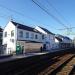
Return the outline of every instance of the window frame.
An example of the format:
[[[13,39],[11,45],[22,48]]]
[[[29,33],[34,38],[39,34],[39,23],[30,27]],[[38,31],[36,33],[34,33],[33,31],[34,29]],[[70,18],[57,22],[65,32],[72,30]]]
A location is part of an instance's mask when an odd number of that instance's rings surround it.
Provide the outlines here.
[[[29,38],[29,32],[26,32],[26,38]]]
[[[34,33],[31,33],[31,39],[34,39]]]
[[[7,37],[7,32],[4,32],[4,37]]]
[[[14,30],[12,30],[11,33],[11,37],[15,36],[14,35]]]
[[[35,34],[35,39],[38,39],[38,34]]]
[[[23,31],[19,31],[19,37],[23,38]]]
[[[45,35],[42,35],[42,40],[46,39],[45,38]]]

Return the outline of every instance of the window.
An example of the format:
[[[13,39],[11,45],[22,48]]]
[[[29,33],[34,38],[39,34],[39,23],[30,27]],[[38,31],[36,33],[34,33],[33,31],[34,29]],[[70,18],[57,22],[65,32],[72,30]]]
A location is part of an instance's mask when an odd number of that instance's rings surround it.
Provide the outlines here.
[[[12,43],[14,43],[14,39],[12,39]]]
[[[42,37],[43,40],[45,38],[43,34]]]
[[[35,38],[34,37],[34,34],[32,32],[31,34],[31,39]]]
[[[14,39],[10,39],[11,42],[14,43]]]
[[[12,30],[11,33],[11,37],[15,36],[14,35],[14,30]]]
[[[7,37],[7,32],[5,32],[4,36]]]
[[[20,31],[19,33],[19,37],[23,37],[23,31]]]
[[[2,33],[0,33],[0,38],[2,38]]]
[[[26,38],[29,38],[29,32],[26,32]]]
[[[35,38],[36,39],[38,39],[38,35],[36,33]]]

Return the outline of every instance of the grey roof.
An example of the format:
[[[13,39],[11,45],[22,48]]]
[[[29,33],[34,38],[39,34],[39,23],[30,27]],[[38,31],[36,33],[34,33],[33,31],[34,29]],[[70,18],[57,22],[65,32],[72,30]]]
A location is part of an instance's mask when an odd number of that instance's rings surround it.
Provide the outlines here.
[[[71,40],[69,37],[58,34],[54,36],[56,36],[57,37],[66,39]]]
[[[49,34],[51,34],[56,35],[45,28],[39,26],[39,27]]]
[[[65,36],[63,37],[69,40],[71,40],[69,37]]]
[[[58,37],[54,37],[61,42],[62,42],[62,39]]]
[[[61,38],[61,39],[65,37],[64,36],[59,34],[57,34],[54,36]]]
[[[22,24],[12,21],[11,21],[16,27],[17,25],[17,28],[30,31],[38,33],[40,33],[40,32],[33,28]]]

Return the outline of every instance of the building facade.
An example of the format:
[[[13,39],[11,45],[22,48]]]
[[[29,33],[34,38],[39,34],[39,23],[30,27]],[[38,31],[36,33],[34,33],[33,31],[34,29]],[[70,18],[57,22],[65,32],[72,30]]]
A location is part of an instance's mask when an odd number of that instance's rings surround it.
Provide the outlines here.
[[[24,53],[27,52],[33,52],[40,51],[40,47],[42,46],[42,38],[40,37],[42,37],[41,33],[38,32],[38,31],[31,27],[20,24],[12,21],[10,21],[6,26],[3,32],[3,44],[6,49],[5,50],[5,54],[9,54],[15,52],[16,50],[16,48],[18,45],[22,47],[20,48],[22,48]]]
[[[72,41],[69,37],[60,35],[58,35],[60,34],[56,35],[56,40],[57,38],[59,45],[58,43],[59,48],[68,48],[72,47]]]
[[[0,26],[0,45],[2,45],[3,34],[3,30]]]
[[[46,46],[46,50],[50,50],[49,51],[55,48],[55,40],[54,42],[55,38],[55,34],[44,28],[39,26],[36,26],[35,29],[39,31],[39,32],[43,34],[42,35],[43,41],[42,39],[43,43],[43,47],[45,45]]]
[[[3,54],[3,47],[2,43],[3,39],[3,30],[0,26],[0,55]]]
[[[8,54],[15,53],[19,51],[22,53],[33,52],[38,52],[42,50],[45,51],[53,51],[55,49],[62,48],[66,48],[71,47],[72,41],[70,38],[60,35],[56,35],[48,30],[42,27],[38,26],[37,26],[34,28],[21,24],[13,21],[9,21],[5,28],[4,27],[3,34],[3,39],[4,51],[5,49],[4,54]]]

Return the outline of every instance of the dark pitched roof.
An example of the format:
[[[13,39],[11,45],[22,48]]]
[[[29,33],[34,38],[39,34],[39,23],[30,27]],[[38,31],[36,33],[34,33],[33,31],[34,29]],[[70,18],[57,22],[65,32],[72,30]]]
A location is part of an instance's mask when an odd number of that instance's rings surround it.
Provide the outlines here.
[[[69,40],[71,40],[69,37],[65,36],[63,37]]]
[[[16,27],[17,25],[17,28],[30,31],[38,33],[40,33],[40,32],[31,27],[25,25],[15,22],[11,21]]]
[[[55,36],[66,39],[71,40],[69,37],[58,34]]]
[[[53,33],[48,30],[44,28],[39,26],[39,27],[49,34],[53,34],[54,36],[54,33]]]
[[[58,37],[54,37],[61,42],[62,42],[62,39]]]
[[[64,38],[64,36],[59,34],[56,34],[55,36],[60,38],[60,39]]]

